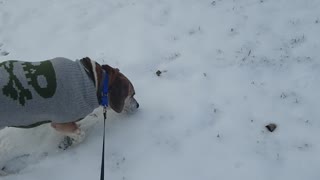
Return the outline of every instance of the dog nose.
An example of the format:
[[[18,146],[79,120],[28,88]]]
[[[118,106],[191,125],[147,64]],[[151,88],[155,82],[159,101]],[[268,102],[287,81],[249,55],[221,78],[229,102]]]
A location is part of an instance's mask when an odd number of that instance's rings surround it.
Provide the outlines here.
[[[139,108],[139,103],[137,103],[136,108]]]

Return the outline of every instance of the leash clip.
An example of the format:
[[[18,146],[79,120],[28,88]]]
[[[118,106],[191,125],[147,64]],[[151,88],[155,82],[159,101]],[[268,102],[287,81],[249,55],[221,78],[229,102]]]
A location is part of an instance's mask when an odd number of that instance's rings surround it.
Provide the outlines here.
[[[103,107],[103,111],[104,119],[106,119],[107,107],[107,105],[104,105]]]

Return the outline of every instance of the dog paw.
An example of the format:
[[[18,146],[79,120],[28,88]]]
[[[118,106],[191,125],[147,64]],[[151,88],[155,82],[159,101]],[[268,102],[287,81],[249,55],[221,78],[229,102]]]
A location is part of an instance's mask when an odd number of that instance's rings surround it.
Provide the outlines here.
[[[58,147],[59,147],[59,149],[65,150],[72,146],[76,145],[82,142],[85,138],[85,131],[84,131],[80,129],[77,130],[77,131],[73,133],[67,134],[66,135],[62,141],[60,143]]]
[[[72,145],[75,145],[80,143],[85,139],[85,135],[86,135],[85,131],[79,128],[79,129],[76,130],[76,132],[71,134],[67,135],[68,136],[72,139]]]
[[[59,147],[59,149],[65,150],[69,148],[71,145],[72,147],[73,141],[70,137],[66,136],[64,138],[60,143],[58,147]]]

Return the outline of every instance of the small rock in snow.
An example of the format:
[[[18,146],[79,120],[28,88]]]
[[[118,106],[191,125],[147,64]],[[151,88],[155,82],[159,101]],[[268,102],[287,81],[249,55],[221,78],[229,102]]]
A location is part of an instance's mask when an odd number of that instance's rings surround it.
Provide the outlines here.
[[[162,71],[158,70],[156,73],[157,76],[160,76],[162,73]]]
[[[270,132],[273,132],[277,127],[277,125],[273,123],[271,123],[265,126]]]

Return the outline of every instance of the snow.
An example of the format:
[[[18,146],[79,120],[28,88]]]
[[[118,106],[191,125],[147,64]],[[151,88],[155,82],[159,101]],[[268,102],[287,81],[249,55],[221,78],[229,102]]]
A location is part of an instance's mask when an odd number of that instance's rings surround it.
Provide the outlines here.
[[[302,179],[315,180],[319,179],[320,122],[318,122],[320,101],[320,75],[319,52],[320,40],[317,35],[320,30],[320,1],[316,0],[173,0],[102,0],[70,0],[66,1],[52,0],[0,0],[0,61],[11,59],[35,61],[59,57],[77,59],[88,56],[100,63],[105,63],[118,68],[133,82],[141,109],[136,114],[126,115],[109,112],[106,131],[106,179],[135,180],[182,179],[186,180],[239,179],[257,180],[278,179],[298,180]],[[76,147],[61,152],[56,146],[62,137],[47,125],[27,130],[7,128],[0,131],[0,164],[11,161],[11,167],[21,169],[20,173],[2,177],[1,180],[68,179],[99,179],[103,126],[101,110],[97,110],[81,124],[88,130],[86,140]],[[274,132],[268,132],[264,126],[270,123],[279,125]],[[159,78],[155,73],[158,70],[164,71]],[[22,156],[22,160],[16,160],[10,160]],[[23,157],[27,153],[30,157]],[[28,164],[23,167],[23,162]]]

